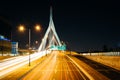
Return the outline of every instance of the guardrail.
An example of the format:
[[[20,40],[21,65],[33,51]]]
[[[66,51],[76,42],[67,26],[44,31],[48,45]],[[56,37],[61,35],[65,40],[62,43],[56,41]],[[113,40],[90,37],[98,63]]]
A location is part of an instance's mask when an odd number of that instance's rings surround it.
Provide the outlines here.
[[[120,52],[96,52],[94,53],[83,53],[80,55],[90,55],[93,56],[91,55],[102,56],[120,56]]]

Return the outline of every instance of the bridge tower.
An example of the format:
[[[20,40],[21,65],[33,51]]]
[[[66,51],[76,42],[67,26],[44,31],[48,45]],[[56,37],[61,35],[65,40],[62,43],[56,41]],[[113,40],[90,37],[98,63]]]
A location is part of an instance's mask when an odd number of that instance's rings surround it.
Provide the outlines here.
[[[39,47],[38,51],[47,50],[45,49],[58,50],[66,50],[66,45],[61,43],[61,42],[56,32],[53,20],[52,11],[52,7],[50,7],[50,18],[49,25],[45,34]]]

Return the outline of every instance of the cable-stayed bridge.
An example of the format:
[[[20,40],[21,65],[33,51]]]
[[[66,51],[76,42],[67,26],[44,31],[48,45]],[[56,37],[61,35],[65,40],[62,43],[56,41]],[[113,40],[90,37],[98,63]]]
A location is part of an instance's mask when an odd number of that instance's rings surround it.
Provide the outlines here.
[[[52,6],[50,9],[50,20],[48,28],[43,38],[39,48],[38,51],[42,51],[47,49],[54,50],[66,50],[66,46],[63,42],[62,44],[59,38],[55,29],[55,26],[53,21],[52,12]]]
[[[66,50],[66,45],[60,41],[60,40],[57,34],[53,20],[52,12],[52,8],[50,8],[50,21],[48,27],[40,45],[38,49],[38,52],[32,54],[28,53],[30,54],[26,56],[21,56],[13,58],[8,59],[6,60],[0,61],[0,80],[39,80],[104,80],[102,79],[107,80],[119,80],[120,71],[116,70],[112,68],[93,61],[86,58],[75,52],[68,51],[64,51]],[[26,67],[26,64],[30,63],[31,61],[31,65],[29,66],[27,65]],[[52,53],[47,56],[48,53]],[[117,61],[119,59],[118,57]]]

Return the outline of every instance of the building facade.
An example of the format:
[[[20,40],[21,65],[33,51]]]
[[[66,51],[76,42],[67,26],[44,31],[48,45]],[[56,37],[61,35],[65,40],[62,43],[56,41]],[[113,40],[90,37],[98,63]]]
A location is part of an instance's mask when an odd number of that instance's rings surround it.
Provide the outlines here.
[[[11,50],[12,44],[11,46],[11,41],[4,37],[5,36],[0,35],[0,55],[2,56],[6,55],[10,55],[11,54]]]

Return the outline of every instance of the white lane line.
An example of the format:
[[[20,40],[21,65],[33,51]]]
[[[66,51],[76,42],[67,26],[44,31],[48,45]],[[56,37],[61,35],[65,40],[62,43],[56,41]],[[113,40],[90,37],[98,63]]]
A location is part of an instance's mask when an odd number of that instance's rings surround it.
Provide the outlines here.
[[[90,80],[94,80],[94,78],[86,71],[81,67],[72,59],[68,56],[66,55],[72,62],[73,64],[74,62],[74,66],[75,65],[87,76]],[[84,80],[86,80],[84,76],[82,76]]]

